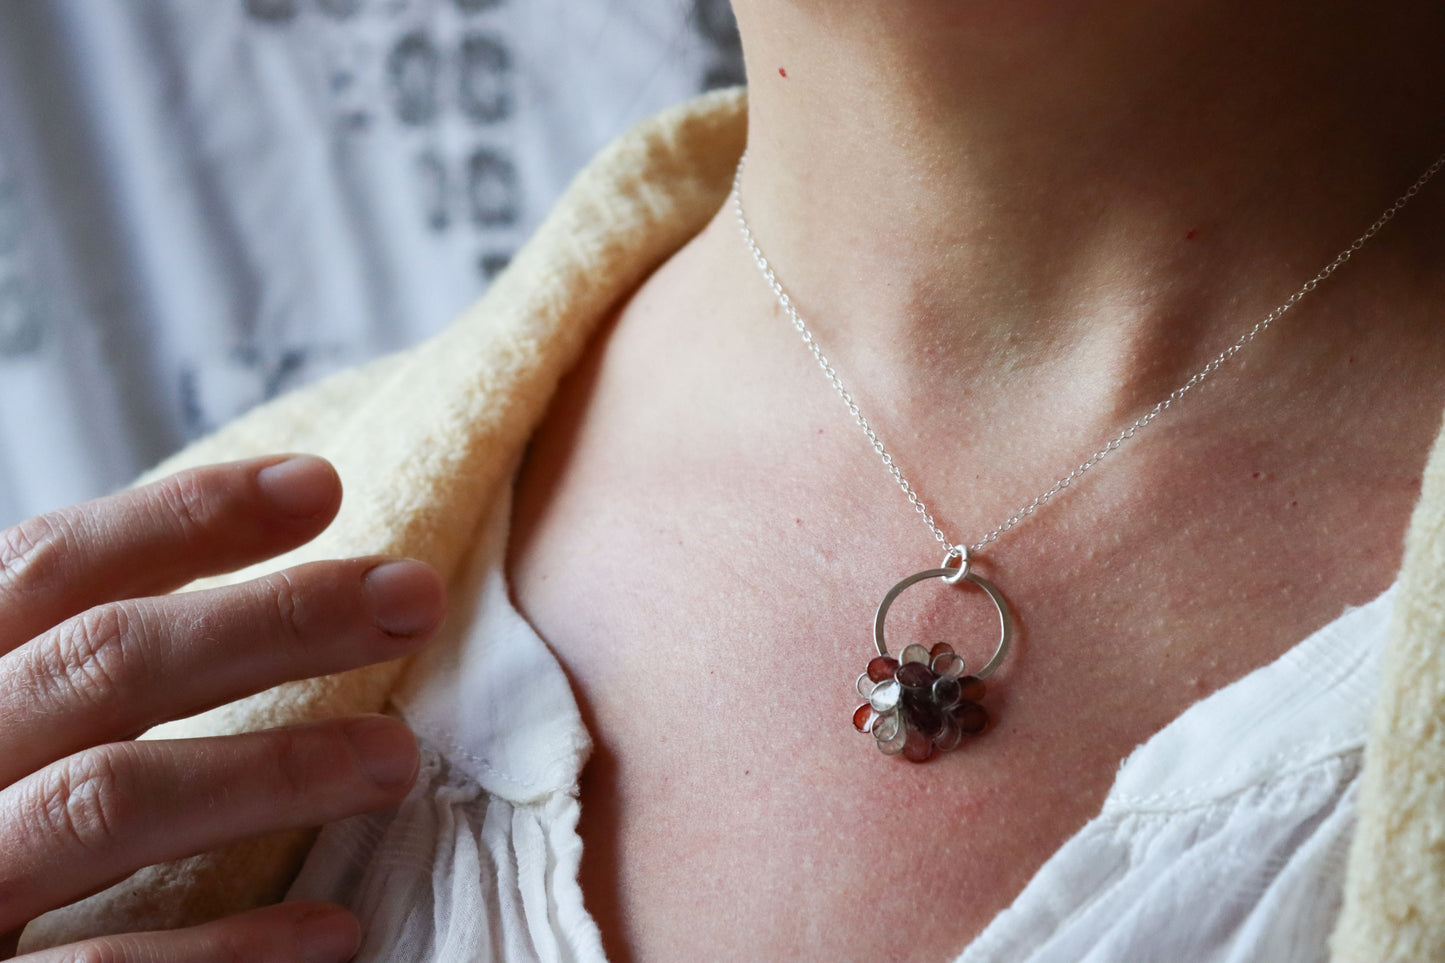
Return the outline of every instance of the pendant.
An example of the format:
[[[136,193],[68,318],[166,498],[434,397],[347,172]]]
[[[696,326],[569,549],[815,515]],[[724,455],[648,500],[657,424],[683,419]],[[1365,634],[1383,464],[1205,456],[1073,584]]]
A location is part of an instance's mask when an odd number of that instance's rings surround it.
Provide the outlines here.
[[[876,611],[873,634],[878,655],[872,659],[854,684],[858,694],[866,701],[854,711],[853,724],[860,732],[871,734],[878,749],[886,755],[900,755],[914,763],[925,762],[937,752],[948,752],[958,747],[964,736],[980,735],[990,723],[987,711],[980,703],[985,691],[984,680],[992,674],[1007,654],[1013,631],[1010,609],[1000,592],[987,580],[973,573],[967,547],[950,548],[940,568],[922,571],[902,579],[885,594]],[[992,658],[975,673],[966,674],[964,661],[947,642],[938,642],[930,649],[916,643],[905,646],[896,660],[888,654],[883,627],[889,607],[906,588],[920,581],[939,577],[952,586],[968,583],[982,590],[996,606],[1001,636]]]

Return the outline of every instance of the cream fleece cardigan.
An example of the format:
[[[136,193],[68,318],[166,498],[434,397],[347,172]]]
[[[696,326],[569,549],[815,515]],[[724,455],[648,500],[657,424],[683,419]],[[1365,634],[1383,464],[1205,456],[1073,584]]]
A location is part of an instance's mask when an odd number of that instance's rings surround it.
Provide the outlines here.
[[[746,136],[746,93],[738,87],[700,97],[648,119],[610,144],[580,173],[537,232],[481,300],[429,341],[266,405],[159,466],[149,478],[203,463],[282,451],[314,451],[336,464],[347,490],[338,520],[315,542],[274,561],[211,583],[232,582],[306,560],[375,553],[417,556],[451,577],[505,480],[504,474],[539,422],[561,375],[574,363],[598,320],[703,227],[725,201]],[[1367,748],[1343,910],[1331,943],[1335,963],[1445,960],[1445,672],[1439,651],[1445,628],[1445,447],[1436,439],[1408,534],[1398,600]],[[142,871],[110,889],[32,923],[23,946],[31,949],[101,932],[179,925],[279,899],[309,844],[311,833],[290,833]],[[404,665],[393,663],[279,688],[155,730],[157,736],[227,733],[382,708]]]

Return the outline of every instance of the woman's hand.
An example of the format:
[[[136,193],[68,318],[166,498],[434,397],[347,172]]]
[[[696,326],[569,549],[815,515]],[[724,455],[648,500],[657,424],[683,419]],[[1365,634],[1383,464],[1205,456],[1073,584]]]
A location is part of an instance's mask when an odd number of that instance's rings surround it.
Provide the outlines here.
[[[143,488],[43,516],[0,533],[0,935],[0,958],[9,956],[26,921],[119,880],[142,866],[204,851],[256,834],[323,823],[399,802],[415,778],[418,752],[412,735],[400,722],[377,715],[224,737],[164,741],[132,739],[149,727],[291,680],[331,673],[412,653],[434,630],[444,614],[444,590],[436,572],[419,562],[378,558],[317,562],[226,588],[166,595],[195,578],[238,569],[309,541],[330,523],[341,502],[340,482],[331,466],[317,457],[260,459],[187,471]],[[182,931],[109,937],[24,957],[26,961],[92,960],[160,962],[185,960],[342,961],[356,951],[357,924],[348,913],[325,903],[279,905]]]

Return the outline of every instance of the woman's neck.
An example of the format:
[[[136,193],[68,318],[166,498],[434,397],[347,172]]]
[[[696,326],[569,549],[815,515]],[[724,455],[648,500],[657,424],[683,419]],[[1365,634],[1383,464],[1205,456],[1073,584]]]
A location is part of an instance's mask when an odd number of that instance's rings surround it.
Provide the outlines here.
[[[735,0],[749,75],[748,159],[741,193],[760,245],[838,360],[914,373],[924,383],[965,378],[988,386],[1033,368],[1057,378],[1077,366],[1114,372],[1105,406],[1123,412],[1164,392],[1285,297],[1366,227],[1445,145],[1445,60],[1436,51],[1445,21],[1438,4],[1373,5],[1293,2],[1098,2],[976,4],[947,0]],[[1403,224],[1391,229],[1396,253],[1437,229],[1414,232]]]

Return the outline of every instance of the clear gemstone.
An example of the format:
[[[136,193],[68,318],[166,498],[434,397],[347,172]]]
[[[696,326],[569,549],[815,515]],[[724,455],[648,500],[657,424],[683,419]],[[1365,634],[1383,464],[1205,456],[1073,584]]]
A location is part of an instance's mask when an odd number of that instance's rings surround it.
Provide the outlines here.
[[[959,656],[951,652],[934,655],[931,668],[938,676],[956,679],[963,674],[965,667],[964,660]]]
[[[891,741],[895,739],[902,724],[900,714],[896,709],[885,713],[879,714],[872,724],[872,733],[879,742]]]
[[[886,725],[886,716],[881,718],[875,723],[874,734],[878,749],[886,755],[896,755],[902,751],[908,738],[909,730],[899,723],[896,728]],[[879,738],[880,729],[885,732],[890,728],[894,728],[892,732],[888,734],[888,738]],[[893,719],[897,718],[895,713]]]
[[[949,709],[956,705],[962,699],[962,690],[959,682],[955,679],[944,676],[936,679],[932,687],[932,694],[934,702],[942,709]]]
[[[937,749],[942,752],[950,752],[958,746],[962,737],[962,731],[951,715],[945,717],[944,724],[941,732],[934,737],[934,743]]]
[[[914,663],[922,663],[926,665],[930,660],[930,656],[929,651],[919,644],[909,644],[902,652],[900,658],[901,663],[905,664]]]
[[[868,697],[870,705],[876,710],[881,713],[894,708],[898,705],[902,692],[902,688],[896,680],[887,680],[881,683],[876,684]]]

